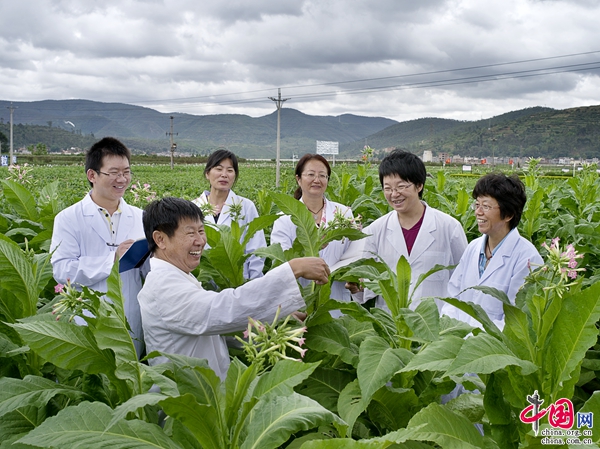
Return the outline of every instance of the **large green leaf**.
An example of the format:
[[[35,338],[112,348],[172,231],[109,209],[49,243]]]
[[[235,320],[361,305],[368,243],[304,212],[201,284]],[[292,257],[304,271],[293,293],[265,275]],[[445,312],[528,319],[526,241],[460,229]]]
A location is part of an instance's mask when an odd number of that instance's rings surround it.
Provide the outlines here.
[[[411,436],[416,433],[414,428],[409,430],[404,429],[394,432],[389,433],[382,437],[377,438],[356,440],[348,438],[337,438],[325,440],[318,440],[308,441],[303,444],[300,449],[385,449],[390,447],[396,449],[431,449],[431,445],[424,443],[410,440]]]
[[[349,336],[345,327],[337,322],[333,321],[326,324],[310,327],[307,337],[306,344],[308,348],[316,351],[325,352],[330,354],[339,356],[344,362],[350,365],[355,365],[358,357],[355,347],[351,344]]]
[[[25,406],[3,415],[0,421],[0,449],[21,449],[26,448],[28,449],[32,446],[27,446],[19,444],[13,445],[11,443],[26,435],[30,431],[42,424],[47,417],[47,407]]]
[[[176,443],[170,439],[160,427],[138,420],[126,421],[122,420],[109,428],[108,424],[112,418],[112,409],[103,403],[97,402],[92,403],[84,402],[77,406],[64,409],[56,416],[48,419],[42,424],[18,441],[32,446],[52,448],[59,447],[77,449],[93,449],[97,448],[126,449],[132,448],[141,449],[149,448],[184,449]]]
[[[90,374],[114,372],[115,367],[115,360],[111,351],[99,349],[96,343],[91,330],[86,326],[79,326],[75,324],[62,321],[56,321],[51,317],[39,316],[41,317],[12,325],[29,347],[45,359],[50,361],[60,368],[73,370],[78,369]]]
[[[368,236],[359,229],[347,228],[340,228],[342,229],[328,230],[326,229],[325,235],[323,237],[321,243],[323,246],[333,241],[339,241],[344,239],[348,239],[353,241],[362,239]]]
[[[410,419],[413,415],[418,403],[418,399],[413,389],[396,389],[385,385],[374,394],[368,408],[368,415],[372,422],[376,424],[379,429],[384,429],[388,431],[394,431],[406,427]]]
[[[179,420],[195,437],[204,449],[221,449],[227,447],[228,433],[223,431],[221,424],[221,418],[217,410],[212,406],[205,404],[199,404],[192,394],[188,393],[181,396],[168,398],[162,401],[161,405],[166,414]]]
[[[395,272],[396,278],[396,285],[397,289],[396,296],[393,300],[397,301],[394,308],[392,308],[385,297],[386,301],[391,310],[396,310],[398,311],[403,308],[407,308],[409,305],[409,298],[411,279],[411,268],[407,259],[403,256],[401,256],[397,263]],[[393,313],[395,319],[397,315]]]
[[[457,414],[438,404],[432,403],[427,407],[418,412],[410,421],[407,430],[412,427],[425,425],[417,430],[412,438],[424,441],[433,441],[445,449],[479,449],[484,447],[483,437],[468,419],[461,415]]]
[[[415,310],[407,308],[401,309],[400,312],[413,334],[412,339],[422,342],[431,342],[439,339],[439,313],[438,308],[433,298],[427,298],[418,304]]]
[[[337,413],[337,409],[338,399],[342,391],[355,377],[351,372],[330,368],[325,368],[319,367],[314,371],[310,377],[303,382],[300,386],[296,388],[297,392],[313,399],[332,412]]]
[[[271,259],[273,261],[272,268],[274,268],[288,261],[283,250],[280,243],[269,245],[269,246],[265,248],[260,248],[254,251],[253,254],[259,257]]]
[[[377,336],[372,323],[365,321],[360,321],[348,315],[344,315],[337,320],[345,326],[348,332],[351,342],[355,344],[360,345],[364,339],[370,336]]]
[[[400,348],[391,348],[389,344],[383,339],[379,337],[369,337],[363,341],[360,347],[357,374],[360,387],[363,399],[367,405],[374,393],[387,383],[395,373],[405,366],[409,362],[413,355],[410,351]]]
[[[369,403],[363,399],[360,387],[357,379],[356,379],[345,386],[339,397],[337,408],[338,408],[340,416],[348,425],[346,432],[345,437],[351,437],[354,425],[359,416],[366,410]]]
[[[114,409],[112,418],[107,427],[111,427],[121,419],[126,419],[129,413],[134,413],[139,409],[149,405],[155,405],[168,397],[164,395],[156,393],[146,393],[134,396]]]
[[[225,416],[227,428],[233,428],[240,412],[241,405],[255,381],[258,371],[257,367],[254,363],[249,367],[245,366],[238,358],[234,358],[232,361],[228,370],[225,382],[226,396]]]
[[[23,380],[5,377],[0,379],[0,418],[10,412],[29,406],[34,406],[38,408],[44,408],[50,400],[57,395],[63,395],[73,400],[78,400],[85,396],[83,392],[72,387],[61,385],[51,380],[36,376],[26,376]]]
[[[316,363],[303,363],[298,361],[282,360],[275,364],[271,371],[262,375],[259,379],[253,391],[253,396],[260,398],[267,395],[287,396],[294,392],[293,388],[298,385],[311,375],[318,366],[320,362]]]
[[[505,325],[503,331],[505,337],[504,341],[513,352],[521,358],[535,362],[535,356],[534,342],[536,337],[527,314],[517,307],[511,306],[504,306],[505,316]]]
[[[447,297],[440,299],[450,304],[469,315],[481,323],[486,332],[492,335],[498,339],[502,339],[502,335],[500,329],[494,324],[485,311],[480,305],[469,302],[464,302],[456,298]]]
[[[335,423],[339,426],[343,427],[345,423],[336,415],[332,413],[310,398],[295,393],[289,396],[271,396],[265,400],[261,400],[253,409],[249,415],[241,434],[240,449],[271,449],[277,448],[287,441],[290,436],[295,433],[331,423]]]
[[[179,391],[176,382],[161,373],[162,371],[168,364],[163,364],[155,366],[151,366],[141,363],[140,366],[144,372],[143,376],[144,382],[144,391],[148,391],[150,387],[154,385],[159,388],[162,394],[170,396],[175,396],[179,395]]]
[[[167,419],[165,422],[164,430],[174,441],[186,449],[203,449],[200,443],[189,429],[183,425],[180,421],[173,419]]]
[[[551,394],[553,401],[560,398],[554,395],[561,390],[561,386],[569,380],[585,355],[586,351],[595,344],[598,336],[598,330],[594,324],[600,319],[600,282],[575,294],[564,297],[562,309],[556,320],[544,352],[545,368],[549,374],[547,381],[550,385],[544,385],[543,391]],[[560,391],[560,397],[571,397],[573,392],[571,387],[570,391]]]
[[[108,290],[106,296],[110,299],[111,303],[104,301],[100,302],[94,335],[99,348],[103,350],[111,350],[115,353],[116,367],[114,375],[120,379],[128,381],[136,395],[142,392],[142,367],[137,361],[137,356],[133,341],[129,332],[124,310],[124,298],[122,293],[120,276],[118,270],[118,263],[115,263],[107,280],[107,286]]]
[[[272,215],[262,215],[257,217],[250,222],[246,227],[244,237],[241,245],[245,248],[248,242],[258,231],[263,230],[271,226],[279,217],[278,215],[274,214]]]
[[[465,341],[463,338],[450,335],[443,339],[431,343],[423,347],[410,361],[407,365],[400,370],[402,372],[407,372],[415,370],[422,371],[446,371],[455,359]]]
[[[304,250],[304,255],[308,256],[319,257],[320,243],[318,237],[318,231],[312,216],[306,207],[301,202],[286,194],[274,192],[270,192],[274,202],[284,214],[289,215],[292,221],[296,226],[296,238]]]
[[[36,206],[36,202],[33,196],[25,187],[18,183],[13,181],[0,179],[0,181],[3,185],[4,196],[15,211],[20,217],[28,219],[28,220],[37,221],[39,216]]]
[[[4,289],[11,292],[10,296],[0,295],[0,312],[4,314],[6,319],[13,322],[18,319],[30,316],[35,314],[38,297],[36,279],[33,273],[31,264],[27,259],[24,253],[18,245],[9,239],[0,234],[0,283],[0,289]]]
[[[519,366],[523,375],[531,374],[540,368],[529,361],[520,359],[505,345],[500,341],[488,334],[483,332],[477,335],[469,337],[462,346],[456,358],[450,366],[445,374],[447,376],[467,373],[488,374],[511,365]]]
[[[33,273],[35,280],[36,294],[38,297],[51,280],[52,282],[53,275],[51,261],[51,253],[39,253],[34,255],[34,263],[32,267]]]
[[[204,255],[210,262],[211,266],[218,271],[222,278],[226,281],[226,285],[220,285],[221,288],[236,288],[244,283],[243,269],[244,261],[249,256],[244,254],[244,248],[237,237],[233,235],[230,228],[223,225],[220,229],[221,238],[217,244],[206,251]]]
[[[189,393],[193,395],[199,404],[208,405],[214,408],[220,413],[225,409],[225,395],[220,380],[213,370],[207,367],[199,367],[181,366],[175,363],[174,374],[174,378],[181,394]]]
[[[353,301],[345,302],[330,300],[322,304],[312,315],[307,318],[306,323],[309,327],[315,326],[332,322],[333,320],[328,310],[338,310],[346,316],[362,323],[368,323],[372,326],[376,333],[391,342],[394,340],[395,326],[388,313],[380,309],[371,309],[371,312],[361,305]]]

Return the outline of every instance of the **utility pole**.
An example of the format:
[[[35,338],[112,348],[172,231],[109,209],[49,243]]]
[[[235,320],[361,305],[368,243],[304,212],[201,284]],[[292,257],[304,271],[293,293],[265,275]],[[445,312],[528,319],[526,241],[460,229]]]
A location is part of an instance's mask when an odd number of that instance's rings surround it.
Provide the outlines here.
[[[174,153],[177,146],[177,144],[173,142],[173,137],[174,135],[178,135],[178,133],[173,133],[173,123],[174,117],[170,115],[170,132],[165,134],[170,136],[170,155],[171,169],[175,168],[174,167]]]
[[[279,87],[278,92],[278,98],[273,97],[269,97],[269,99],[275,102],[277,107],[277,133],[276,156],[276,187],[279,187],[280,181],[280,113],[282,106],[285,101],[289,100],[289,98],[283,99],[281,97],[281,90]]]
[[[13,110],[18,108],[14,107],[11,102],[10,106],[6,108],[9,109],[10,113],[10,137],[9,158],[9,167],[13,166]]]

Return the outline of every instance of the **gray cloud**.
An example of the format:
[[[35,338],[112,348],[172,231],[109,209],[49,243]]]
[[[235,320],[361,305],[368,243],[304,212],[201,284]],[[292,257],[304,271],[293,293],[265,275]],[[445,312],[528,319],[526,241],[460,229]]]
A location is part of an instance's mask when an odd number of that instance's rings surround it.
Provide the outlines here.
[[[351,2],[339,0],[257,0],[253,1],[181,0],[107,0],[99,4],[70,0],[30,0],[28,2],[0,2],[0,79],[4,100],[25,101],[74,98],[139,104],[164,111],[202,114],[241,113],[255,116],[271,113],[275,107],[269,99],[281,86],[284,96],[293,98],[285,105],[310,114],[331,115],[346,113],[384,116],[400,120],[431,116],[465,119],[476,119],[530,106],[543,105],[558,108],[600,103],[600,53],[549,59],[550,57],[600,51],[597,21],[600,5],[596,0],[506,0],[498,3],[473,0],[358,0]]]

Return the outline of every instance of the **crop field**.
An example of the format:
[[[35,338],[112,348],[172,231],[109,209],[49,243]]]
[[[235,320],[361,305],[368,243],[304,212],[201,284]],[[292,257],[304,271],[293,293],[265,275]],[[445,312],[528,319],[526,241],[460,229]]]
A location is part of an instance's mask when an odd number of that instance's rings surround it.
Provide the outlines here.
[[[402,257],[395,268],[369,259],[333,272],[331,280],[362,282],[383,298],[389,310],[330,299],[331,284],[302,287],[307,320],[263,323],[250,320],[241,348],[230,348],[232,362],[225,381],[221,381],[204,361],[166,354],[169,364],[152,366],[137,359],[124,315],[117,263],[108,280],[108,293],[58,285],[52,278],[49,249],[55,215],[80,199],[90,190],[82,165],[0,167],[0,447],[171,448],[285,448],[294,449],[375,448],[510,449],[550,447],[599,447],[600,431],[592,424],[600,415],[600,179],[595,164],[573,172],[542,168],[535,159],[517,172],[526,186],[528,201],[517,230],[539,249],[545,263],[533,267],[514,304],[493,288],[486,292],[502,302],[506,320],[502,329],[478,306],[451,298],[439,298],[458,306],[482,325],[478,329],[439,313],[433,298],[426,298],[411,311],[410,264]],[[254,201],[261,216],[250,232],[264,229],[268,244],[271,226],[280,211],[292,216],[300,237],[288,252],[276,244],[254,252],[265,259],[265,272],[299,255],[316,256],[327,243],[344,238],[354,240],[364,236],[353,221],[317,228],[307,208],[290,197],[295,188],[294,165],[288,161],[281,167],[281,186],[275,189],[275,168],[273,162],[241,162],[235,192]],[[124,199],[141,208],[157,197],[172,196],[194,199],[207,187],[202,164],[150,165],[134,163],[132,184]],[[491,167],[473,167],[472,173],[462,173],[461,167],[429,167],[423,200],[460,221],[469,240],[480,236],[471,206],[473,184]],[[326,192],[329,199],[349,206],[364,226],[390,211],[379,185],[376,165],[336,163]],[[207,289],[223,289],[243,285],[244,245],[239,224],[206,231],[211,248],[204,251],[199,268],[193,272]],[[448,401],[447,396],[459,383],[467,391]],[[87,327],[72,323],[74,314],[87,321]],[[344,315],[333,319],[331,310],[340,310]],[[92,316],[82,314],[82,308],[93,311]],[[508,174],[510,167],[497,167]]]

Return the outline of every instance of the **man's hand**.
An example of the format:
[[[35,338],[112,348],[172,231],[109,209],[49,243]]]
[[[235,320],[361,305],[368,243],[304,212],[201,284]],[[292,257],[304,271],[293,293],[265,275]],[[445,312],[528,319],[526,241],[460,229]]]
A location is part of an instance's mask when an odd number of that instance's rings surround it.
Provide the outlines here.
[[[132,245],[135,241],[136,240],[130,239],[123,242],[118,246],[116,252],[115,259],[115,261],[118,256],[119,260],[123,255]]]
[[[306,279],[313,280],[318,284],[325,284],[329,282],[330,269],[323,259],[316,257],[305,257],[303,258],[292,259],[289,263],[296,278],[302,277]]]

